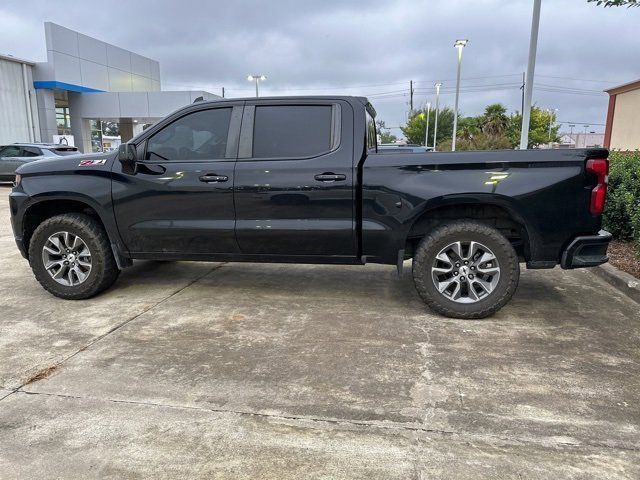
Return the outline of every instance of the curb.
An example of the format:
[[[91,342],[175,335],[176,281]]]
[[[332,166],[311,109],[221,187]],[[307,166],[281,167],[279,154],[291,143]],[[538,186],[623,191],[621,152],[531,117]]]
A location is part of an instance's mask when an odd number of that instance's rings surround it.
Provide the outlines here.
[[[603,264],[594,268],[590,269],[592,273],[605,281],[619,290],[624,294],[640,304],[640,280],[633,276],[625,272],[624,272],[609,264]]]

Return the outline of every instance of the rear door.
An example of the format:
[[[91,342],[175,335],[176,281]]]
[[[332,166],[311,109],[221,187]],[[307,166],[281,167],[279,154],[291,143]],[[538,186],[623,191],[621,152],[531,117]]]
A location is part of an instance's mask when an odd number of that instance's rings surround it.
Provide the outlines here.
[[[134,173],[125,171],[117,160],[114,165],[113,202],[119,230],[128,249],[135,253],[174,253],[178,258],[201,255],[238,253],[234,229],[235,217],[233,199],[234,168],[242,111],[242,103],[223,102],[220,106],[205,106],[184,112],[171,119],[137,145],[138,153],[142,158]]]
[[[288,100],[263,100],[258,103],[247,101],[244,110],[239,152],[235,172],[236,236],[242,253],[267,255],[333,257],[356,257],[355,230],[353,143],[353,109],[347,102],[327,100],[292,101]]]

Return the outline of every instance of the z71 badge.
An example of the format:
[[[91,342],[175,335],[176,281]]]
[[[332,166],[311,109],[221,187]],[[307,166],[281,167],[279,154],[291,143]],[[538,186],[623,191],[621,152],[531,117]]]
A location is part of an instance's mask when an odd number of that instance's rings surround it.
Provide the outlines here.
[[[82,167],[93,166],[97,166],[106,164],[106,159],[99,159],[97,160],[84,160],[80,161],[79,166]]]

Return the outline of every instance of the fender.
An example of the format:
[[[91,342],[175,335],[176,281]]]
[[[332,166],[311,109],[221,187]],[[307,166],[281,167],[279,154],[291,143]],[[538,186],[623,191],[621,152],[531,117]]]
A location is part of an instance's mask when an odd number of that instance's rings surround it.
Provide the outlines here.
[[[23,255],[27,257],[27,248],[24,244],[23,234],[24,230],[24,219],[28,218],[29,212],[33,208],[46,202],[52,202],[71,201],[83,204],[95,211],[104,227],[112,248],[118,267],[123,268],[130,265],[129,253],[121,239],[116,224],[111,203],[110,179],[108,185],[108,191],[93,190],[91,196],[80,191],[48,191],[43,189],[36,193],[38,182],[34,182],[38,177],[30,177],[29,193],[25,194],[21,192],[12,192],[10,199],[12,206],[17,214],[13,216],[14,220],[14,230],[16,234],[16,241],[23,241]],[[73,178],[78,184],[78,177]]]
[[[440,208],[463,205],[486,205],[495,206],[505,210],[514,221],[524,227],[525,241],[533,251],[539,235],[538,231],[530,222],[526,220],[527,217],[520,205],[514,198],[498,194],[472,193],[463,193],[461,194],[453,194],[427,200],[423,205],[417,207],[414,211],[408,222],[410,224],[404,235],[404,242],[408,239],[410,233],[415,226],[419,221],[430,213]]]

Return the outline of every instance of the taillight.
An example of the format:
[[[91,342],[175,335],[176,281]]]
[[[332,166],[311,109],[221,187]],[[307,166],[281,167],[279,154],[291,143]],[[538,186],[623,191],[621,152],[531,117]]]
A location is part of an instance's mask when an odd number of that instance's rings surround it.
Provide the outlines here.
[[[588,159],[586,165],[586,169],[587,173],[597,176],[597,185],[592,189],[590,211],[592,215],[601,215],[604,210],[606,198],[608,181],[609,163],[607,159]]]

